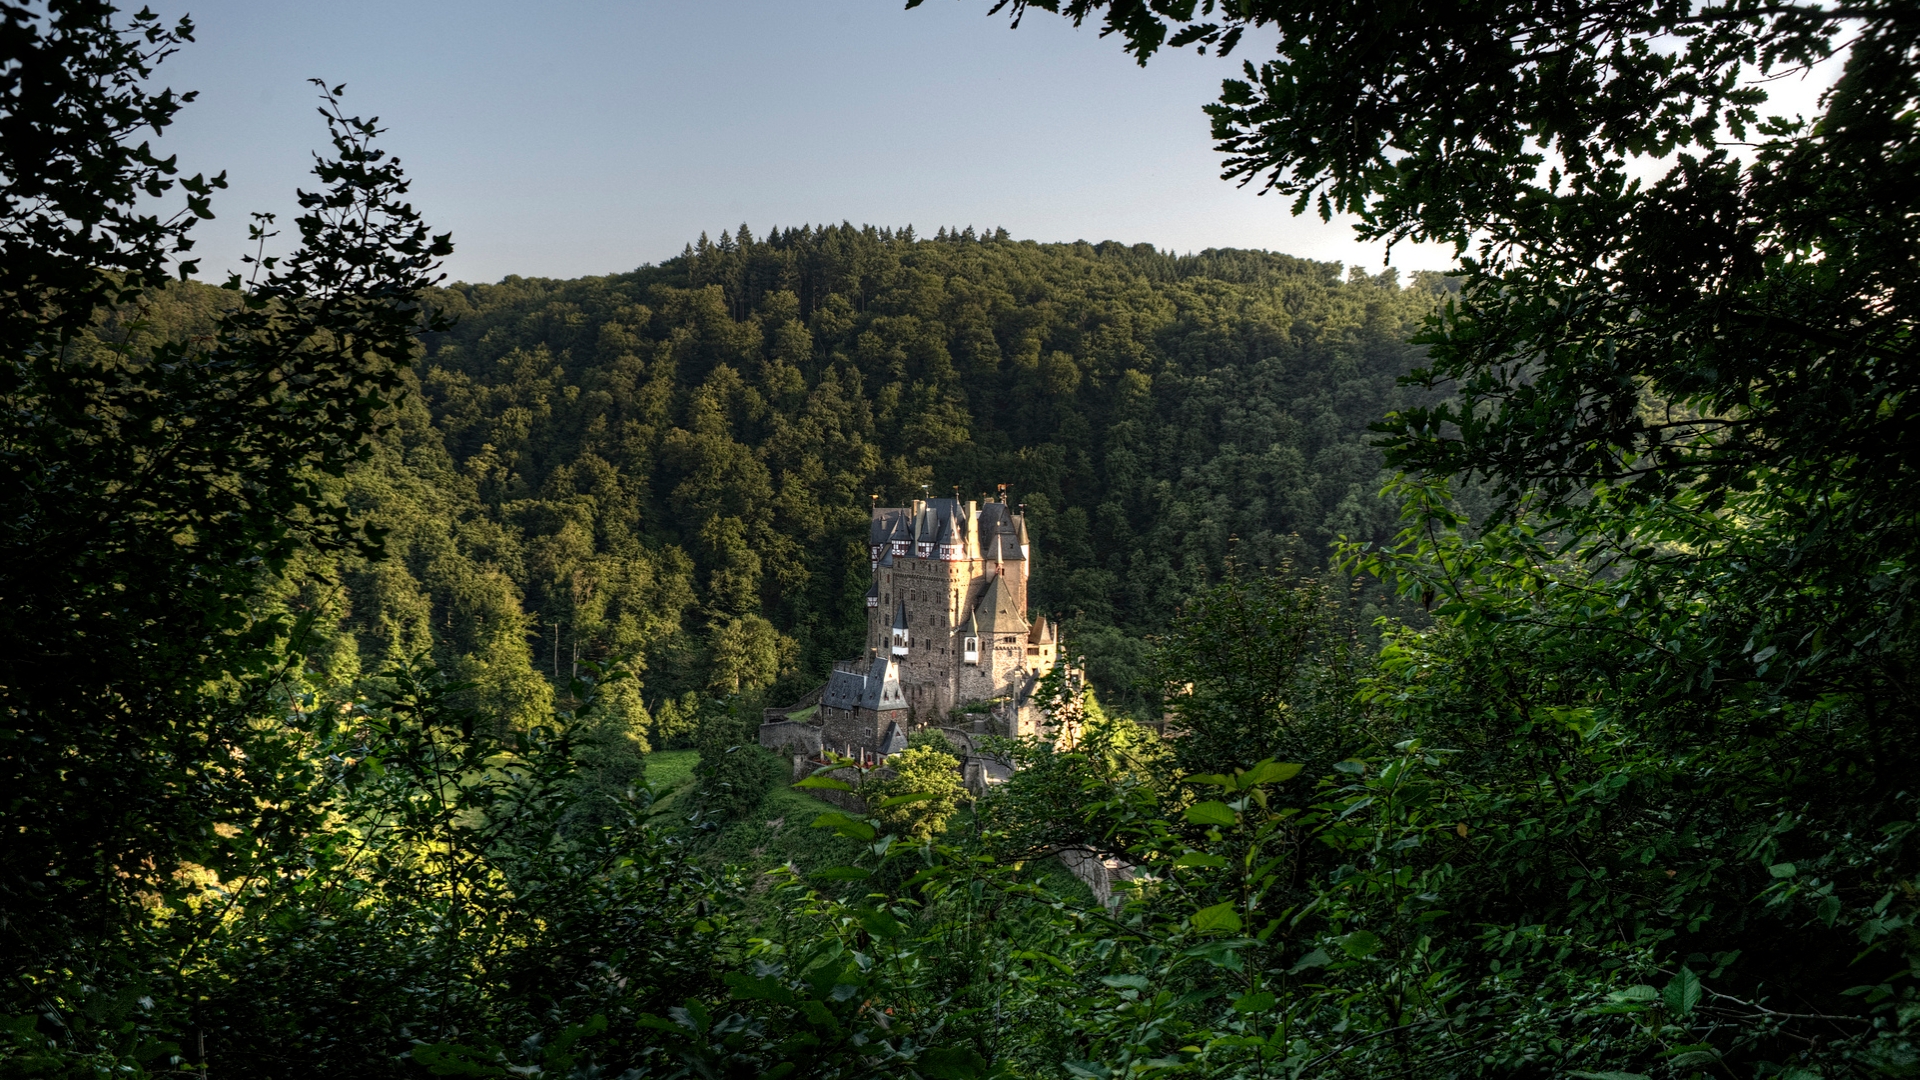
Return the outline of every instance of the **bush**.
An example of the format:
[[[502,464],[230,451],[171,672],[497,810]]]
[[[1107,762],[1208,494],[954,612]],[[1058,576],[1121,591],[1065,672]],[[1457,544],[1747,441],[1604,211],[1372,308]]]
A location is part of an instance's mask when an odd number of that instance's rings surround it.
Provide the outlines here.
[[[726,703],[714,701],[703,705],[696,730],[695,745],[700,757],[695,772],[697,801],[709,815],[730,820],[742,818],[758,808],[783,770],[780,759],[757,745],[757,725]]]
[[[953,743],[938,729],[929,727],[917,729],[908,735],[908,749],[926,749],[951,756],[954,751]]]
[[[888,763],[895,775],[864,785],[862,792],[868,802],[873,820],[916,840],[925,841],[944,832],[947,823],[966,794],[959,775],[959,760],[949,752],[922,745],[915,746],[889,759]],[[886,801],[910,795],[925,795],[923,799],[888,806]]]

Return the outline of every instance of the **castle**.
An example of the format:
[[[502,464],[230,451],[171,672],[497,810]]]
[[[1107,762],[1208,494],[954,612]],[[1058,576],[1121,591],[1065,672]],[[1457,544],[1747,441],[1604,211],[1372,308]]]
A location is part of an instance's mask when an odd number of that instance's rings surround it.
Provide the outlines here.
[[[1034,562],[1024,516],[1009,509],[1003,494],[999,501],[978,502],[944,498],[914,500],[910,507],[873,508],[868,546],[873,580],[866,596],[868,623],[865,656],[837,663],[820,693],[812,724],[824,749],[886,755],[904,748],[908,730],[946,722],[954,708],[989,701],[1003,734],[1032,734],[1039,727],[1031,699],[1033,688],[1058,660],[1058,631],[1043,617],[1029,617],[1028,586]],[[799,732],[779,734],[783,746]]]

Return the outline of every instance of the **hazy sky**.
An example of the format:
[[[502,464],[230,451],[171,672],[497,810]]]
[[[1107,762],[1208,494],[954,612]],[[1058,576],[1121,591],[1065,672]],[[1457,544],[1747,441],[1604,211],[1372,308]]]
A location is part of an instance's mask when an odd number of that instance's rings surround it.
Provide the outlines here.
[[[202,94],[162,141],[191,170],[227,170],[231,184],[198,234],[206,272],[230,266],[243,248],[248,210],[277,210],[285,221],[323,131],[306,78],[347,83],[349,109],[379,115],[415,183],[413,196],[435,227],[455,234],[454,278],[492,281],[508,274],[570,276],[621,271],[672,256],[703,231],[847,221],[896,226],[1003,226],[1019,239],[1144,242],[1184,252],[1211,246],[1263,247],[1315,258],[1380,265],[1381,250],[1354,244],[1345,226],[1289,217],[1283,202],[1221,181],[1202,109],[1232,65],[1187,53],[1139,68],[1110,40],[1051,16],[1033,16],[1016,32],[982,0],[934,0],[909,13],[899,0],[636,0],[625,2],[295,3],[272,0],[168,0],[155,10],[195,17],[198,41],[161,67],[162,82]],[[1444,265],[1439,253],[1395,253],[1403,269]]]
[[[194,15],[199,39],[160,69],[165,84],[202,93],[161,143],[191,170],[227,170],[231,184],[197,234],[207,276],[233,265],[243,248],[248,210],[277,210],[285,222],[323,132],[307,77],[348,84],[348,109],[380,117],[415,183],[413,197],[435,229],[454,232],[453,277],[472,281],[617,272],[670,257],[703,231],[847,221],[882,225],[1006,227],[1017,239],[1144,242],[1183,252],[1214,246],[1262,247],[1312,258],[1381,266],[1382,248],[1355,243],[1346,225],[1290,216],[1284,202],[1220,180],[1202,108],[1238,64],[1184,52],[1138,68],[1114,41],[1040,13],[1013,32],[986,0],[933,0],[911,12],[898,0],[737,0],[294,2],[282,0],[164,0],[155,10]],[[1447,266],[1447,251],[1396,249],[1393,262],[1404,270]]]

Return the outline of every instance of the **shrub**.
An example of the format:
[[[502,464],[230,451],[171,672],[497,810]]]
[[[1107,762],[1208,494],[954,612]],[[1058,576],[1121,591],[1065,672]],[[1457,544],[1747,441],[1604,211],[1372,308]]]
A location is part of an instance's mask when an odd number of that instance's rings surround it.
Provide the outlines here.
[[[722,702],[710,702],[703,706],[694,739],[700,757],[695,772],[698,800],[710,815],[738,820],[759,807],[780,774],[781,761],[757,745],[755,725]]]
[[[966,794],[959,775],[959,760],[949,752],[922,745],[913,746],[888,760],[894,775],[865,785],[863,791],[876,821],[913,839],[924,841],[942,833]],[[926,797],[889,806],[889,800],[914,795]]]

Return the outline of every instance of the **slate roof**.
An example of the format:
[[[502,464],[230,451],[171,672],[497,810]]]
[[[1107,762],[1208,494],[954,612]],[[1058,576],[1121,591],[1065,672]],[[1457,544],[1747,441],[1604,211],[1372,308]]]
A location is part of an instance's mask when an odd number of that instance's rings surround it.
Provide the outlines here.
[[[986,561],[995,562],[1023,561],[1025,556],[1011,531],[998,531],[988,536],[981,537],[982,553],[981,557]]]
[[[991,577],[987,588],[975,606],[981,633],[988,635],[1024,634],[1030,631],[1029,625],[1016,606],[1010,589],[1003,584],[1003,576],[996,574]]]
[[[978,544],[977,553],[967,553],[991,561],[1017,561],[1031,557],[1024,516],[1013,512],[1006,504],[993,501],[980,502],[971,522],[967,502],[952,498],[936,498],[923,501],[917,511],[912,507],[874,507],[870,522],[870,546],[878,549],[883,566],[896,543],[907,557],[921,557],[920,546],[925,545],[930,556],[941,546],[963,548],[970,535]]]
[[[864,708],[876,711],[906,708],[906,701],[899,682],[897,664],[888,656],[875,657],[867,671],[850,671],[838,667],[831,673],[821,700],[821,706],[845,710]]]

